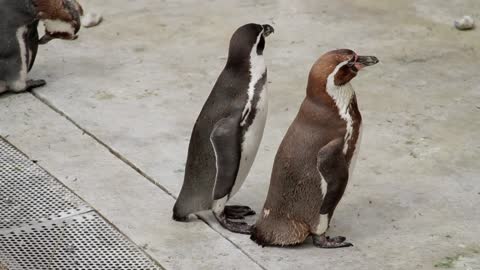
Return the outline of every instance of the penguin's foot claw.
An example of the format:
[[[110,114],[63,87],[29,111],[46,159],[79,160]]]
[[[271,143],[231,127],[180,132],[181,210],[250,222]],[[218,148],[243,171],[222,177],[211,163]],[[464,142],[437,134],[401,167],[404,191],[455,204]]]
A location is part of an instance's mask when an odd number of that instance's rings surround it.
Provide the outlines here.
[[[247,206],[233,205],[229,206],[225,206],[224,213],[227,219],[243,219],[247,216],[251,216],[256,214],[254,210]]]
[[[214,214],[219,223],[226,229],[230,231],[235,233],[246,234],[251,234],[252,228],[253,227],[245,222],[243,222],[233,221],[227,218],[225,214],[224,213],[220,215]]]
[[[313,237],[313,243],[316,247],[323,248],[339,248],[350,247],[354,245],[348,242],[345,242],[346,238],[342,236],[330,237],[324,235],[324,234],[322,235]]]
[[[27,80],[26,85],[26,90],[31,90],[35,88],[41,87],[46,85],[46,81],[44,80]]]

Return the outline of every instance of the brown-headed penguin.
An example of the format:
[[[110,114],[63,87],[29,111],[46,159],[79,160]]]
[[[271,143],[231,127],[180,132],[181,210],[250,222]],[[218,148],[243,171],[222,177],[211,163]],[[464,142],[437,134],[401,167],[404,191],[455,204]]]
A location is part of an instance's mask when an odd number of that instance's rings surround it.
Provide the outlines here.
[[[0,35],[2,38],[0,41],[0,93],[10,90],[16,92],[20,92],[45,85],[45,80],[27,80],[27,74],[33,66],[39,45],[47,42],[53,38],[73,39],[80,26],[80,17],[82,10],[79,4],[73,0],[27,0],[23,1],[13,0],[0,0]],[[39,40],[37,28],[39,20],[43,20],[46,27],[46,34],[43,38]],[[58,26],[58,24],[63,25],[63,28]],[[56,24],[51,22],[61,22]]]
[[[81,26],[81,16],[83,16],[83,10],[80,4],[74,0],[33,0],[36,4],[39,12],[37,17],[44,23],[45,29],[45,35],[40,40],[40,44],[44,44],[53,39],[57,39],[74,40],[78,38],[77,34]]]
[[[283,246],[301,244],[311,234],[314,238],[314,245],[323,248],[334,248],[352,246],[342,237],[327,237],[326,233],[335,209],[344,193],[350,175],[354,165],[354,157],[359,147],[362,119],[357,104],[355,93],[350,82],[362,68],[378,63],[377,58],[372,56],[359,56],[351,50],[343,49],[328,52],[319,58],[310,71],[306,97],[302,104],[299,112],[287,132],[277,152],[271,177],[269,192],[261,214],[252,231],[252,239],[262,246],[275,245]]]
[[[263,133],[266,121],[267,109],[267,93],[266,89],[267,71],[263,54],[265,46],[265,38],[275,31],[270,25],[248,24],[237,29],[231,39],[227,62],[203,108],[194,126],[190,141],[183,186],[173,210],[173,219],[180,221],[187,221],[189,215],[203,210],[212,209],[215,216],[223,227],[233,232],[249,234],[252,227],[245,222],[233,220],[242,220],[245,216],[256,214],[248,206],[225,206],[226,202],[237,192],[245,180],[255,158]]]

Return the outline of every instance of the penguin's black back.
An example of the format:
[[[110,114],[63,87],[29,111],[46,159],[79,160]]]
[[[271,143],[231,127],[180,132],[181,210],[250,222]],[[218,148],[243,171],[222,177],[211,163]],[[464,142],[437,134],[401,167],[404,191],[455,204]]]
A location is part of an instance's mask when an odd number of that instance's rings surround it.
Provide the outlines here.
[[[214,151],[210,141],[211,134],[216,123],[222,119],[236,115],[240,119],[247,100],[247,93],[249,78],[248,72],[237,71],[226,68],[221,74],[201,111],[193,129],[188,151],[188,155],[185,172],[184,188],[191,191],[192,196],[198,196],[198,204],[203,205],[201,209],[209,209],[211,202],[209,199],[214,188],[216,172],[216,161]],[[241,137],[241,132],[236,135]]]
[[[241,117],[248,100],[248,90],[251,77],[250,72],[250,54],[257,41],[258,36],[263,29],[261,25],[255,24],[248,24],[239,28],[233,35],[230,42],[228,59],[225,67],[216,82],[207,100],[202,109],[193,129],[189,146],[183,187],[174,209],[174,219],[180,219],[189,214],[203,210],[210,209],[213,198],[216,174],[216,164],[215,152],[211,143],[210,137],[217,122],[225,118],[233,118],[238,119],[239,126]],[[242,130],[240,127],[236,135],[241,142]]]

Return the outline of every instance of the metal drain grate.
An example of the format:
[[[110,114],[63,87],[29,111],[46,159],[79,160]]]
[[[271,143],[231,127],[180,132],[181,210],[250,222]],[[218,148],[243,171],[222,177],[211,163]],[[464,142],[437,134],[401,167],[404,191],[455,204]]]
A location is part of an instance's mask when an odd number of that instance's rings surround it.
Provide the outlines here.
[[[135,244],[131,242],[75,195],[53,177],[0,137],[0,270],[34,270],[53,269],[58,270],[137,269],[142,270],[161,269],[140,250]]]
[[[136,269],[147,270],[159,268],[142,253],[135,245],[130,242],[95,213],[91,212],[57,221],[46,222],[40,225],[11,230],[0,233],[0,258],[9,270],[22,269],[33,269],[37,270],[50,269],[64,270],[69,269],[87,270],[106,269]]]
[[[20,152],[4,140],[0,138],[0,230],[26,225],[30,225],[54,219],[62,218],[93,210],[63,186],[55,179],[26,157]]]

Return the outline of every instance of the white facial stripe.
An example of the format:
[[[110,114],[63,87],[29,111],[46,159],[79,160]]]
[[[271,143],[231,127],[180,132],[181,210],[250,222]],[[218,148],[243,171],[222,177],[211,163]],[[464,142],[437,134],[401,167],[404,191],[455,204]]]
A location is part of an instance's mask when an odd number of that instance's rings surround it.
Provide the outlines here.
[[[263,55],[257,55],[257,47],[259,43],[264,31],[262,30],[258,36],[255,44],[252,48],[250,55],[250,81],[248,91],[248,99],[245,107],[243,111],[242,116],[243,122],[242,120],[241,126],[244,126],[249,115],[251,111],[252,102],[254,95],[254,90],[257,83],[262,77],[266,70],[266,68]]]
[[[351,139],[353,131],[353,121],[351,116],[349,113],[349,107],[351,103],[354,93],[353,86],[349,83],[339,86],[335,84],[335,76],[338,71],[350,61],[347,60],[337,65],[333,72],[328,76],[327,81],[327,85],[326,89],[328,94],[332,97],[339,111],[340,117],[347,122],[347,129],[344,140],[344,146],[343,150],[344,154],[348,151],[348,141]]]
[[[59,20],[48,20],[50,19],[44,20],[45,29],[50,33],[67,33],[73,36],[75,34],[75,30],[72,24]]]

